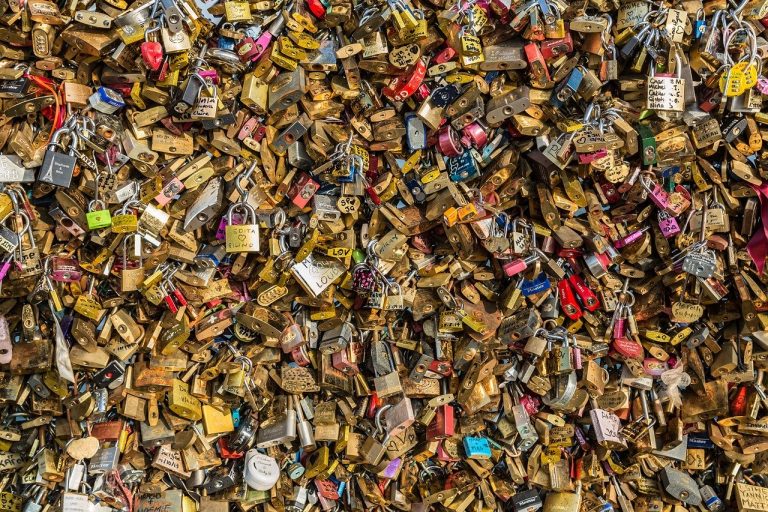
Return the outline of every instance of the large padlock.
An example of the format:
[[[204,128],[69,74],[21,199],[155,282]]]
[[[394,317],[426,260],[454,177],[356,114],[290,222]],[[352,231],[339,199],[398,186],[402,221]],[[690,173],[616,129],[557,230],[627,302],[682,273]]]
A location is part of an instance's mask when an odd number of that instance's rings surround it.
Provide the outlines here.
[[[72,151],[68,154],[63,152],[65,149],[61,142],[62,136],[69,135],[71,138],[70,146],[73,150],[78,138],[69,128],[63,128],[55,132],[46,150],[43,162],[38,174],[38,181],[65,188],[69,188],[74,173],[77,160]]]
[[[647,92],[646,105],[649,110],[661,111],[682,112],[685,110],[685,80],[680,76],[682,64],[680,57],[676,56],[676,66],[677,76],[667,74],[663,75],[655,73],[655,64],[651,64],[650,68],[651,72],[647,79],[646,94]]]
[[[245,202],[233,204],[228,210],[227,219],[228,223],[225,230],[225,240],[226,252],[230,253],[235,252],[259,252],[260,248],[259,231],[259,225],[255,224],[256,218],[256,214],[253,208]],[[233,215],[239,210],[242,214],[242,220],[243,224],[235,225],[233,222]]]

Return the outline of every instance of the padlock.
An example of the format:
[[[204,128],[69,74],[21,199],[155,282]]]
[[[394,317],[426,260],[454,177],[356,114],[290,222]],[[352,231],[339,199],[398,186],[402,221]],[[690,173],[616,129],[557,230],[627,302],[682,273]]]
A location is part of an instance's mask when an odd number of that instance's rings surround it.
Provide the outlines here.
[[[655,66],[650,66],[650,74],[647,79],[647,85],[646,90],[647,98],[646,103],[648,109],[660,111],[664,111],[681,112],[685,110],[685,97],[684,93],[685,85],[685,80],[680,75],[682,63],[678,55],[676,61],[677,76],[657,76],[655,72]]]
[[[62,152],[56,151],[56,147],[63,152],[64,148],[60,141],[63,136],[68,135],[71,137],[70,146],[74,147],[78,139],[69,129],[62,129],[55,132],[46,150],[43,163],[38,174],[38,181],[65,188],[69,188],[76,165],[76,157],[72,154],[66,154]]]
[[[259,229],[259,224],[250,224],[256,220],[256,214],[252,207],[244,202],[242,203],[237,203],[230,207],[227,214],[227,222],[225,238],[226,252],[257,252],[260,250]],[[244,212],[241,214],[243,224],[235,225],[233,222],[233,214],[238,210]]]
[[[296,437],[296,411],[289,407],[286,412],[280,416],[276,416],[261,426],[256,441],[257,448],[266,448],[284,443],[293,441]]]
[[[112,222],[112,217],[110,211],[104,207],[104,203],[99,200],[94,200],[89,203],[86,217],[88,229],[92,231],[106,228],[111,226]]]
[[[275,459],[256,450],[250,450],[246,453],[245,462],[244,479],[248,486],[258,491],[265,491],[270,489],[277,483],[280,473],[280,469]]]
[[[697,506],[701,504],[702,500],[699,488],[695,481],[686,473],[670,467],[664,467],[660,473],[660,480],[665,491],[671,495],[689,505]]]
[[[141,45],[141,57],[147,67],[154,71],[158,71],[162,63],[164,53],[163,51],[163,47],[159,41],[150,39],[150,34],[157,33],[161,30],[161,25],[157,24],[153,27],[144,31],[144,41]]]

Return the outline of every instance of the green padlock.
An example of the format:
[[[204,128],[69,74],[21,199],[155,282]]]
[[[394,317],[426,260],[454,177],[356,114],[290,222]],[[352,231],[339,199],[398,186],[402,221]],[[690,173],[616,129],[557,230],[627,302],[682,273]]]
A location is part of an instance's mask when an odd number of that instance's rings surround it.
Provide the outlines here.
[[[103,202],[99,200],[94,200],[89,203],[89,210],[86,214],[88,229],[92,231],[105,228],[110,227],[112,223],[112,218],[109,210],[104,208]],[[101,209],[95,209],[98,205]]]
[[[358,248],[355,248],[352,253],[352,257],[356,264],[362,263],[365,259],[365,252]]]

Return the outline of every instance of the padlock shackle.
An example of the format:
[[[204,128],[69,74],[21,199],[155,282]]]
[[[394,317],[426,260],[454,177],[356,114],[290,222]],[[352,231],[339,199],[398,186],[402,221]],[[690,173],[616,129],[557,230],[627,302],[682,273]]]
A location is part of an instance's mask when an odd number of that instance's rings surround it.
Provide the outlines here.
[[[235,187],[240,194],[241,202],[247,202],[248,198],[249,190],[244,188],[241,183],[245,177],[250,184],[256,186],[252,179],[252,175],[254,171],[257,166],[257,162],[254,160],[247,170],[239,175],[235,180]]]

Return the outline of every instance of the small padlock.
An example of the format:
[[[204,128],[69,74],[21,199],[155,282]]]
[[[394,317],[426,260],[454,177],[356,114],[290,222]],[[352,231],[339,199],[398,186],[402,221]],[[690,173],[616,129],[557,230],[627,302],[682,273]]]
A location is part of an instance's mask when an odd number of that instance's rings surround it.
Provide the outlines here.
[[[671,216],[670,214],[663,210],[660,210],[657,215],[659,227],[662,233],[665,238],[669,238],[675,236],[681,232],[681,230],[676,218]]]
[[[158,41],[151,38],[151,35],[159,33],[161,26],[159,23],[155,22],[155,26],[146,30],[144,34],[144,41],[140,46],[141,57],[146,66],[153,71],[158,71],[162,63],[164,54],[162,44]]]
[[[121,275],[121,291],[125,292],[129,292],[138,290],[144,280],[145,274],[143,263],[143,255],[141,238],[138,234],[133,237],[134,243],[134,255],[138,255],[138,267],[130,268],[128,264],[128,245],[129,236],[125,237],[123,243],[123,255]]]
[[[86,217],[88,229],[92,231],[106,228],[112,226],[112,219],[110,211],[106,209],[103,201],[99,200],[93,200],[89,202],[88,209],[89,210],[86,214]]]

